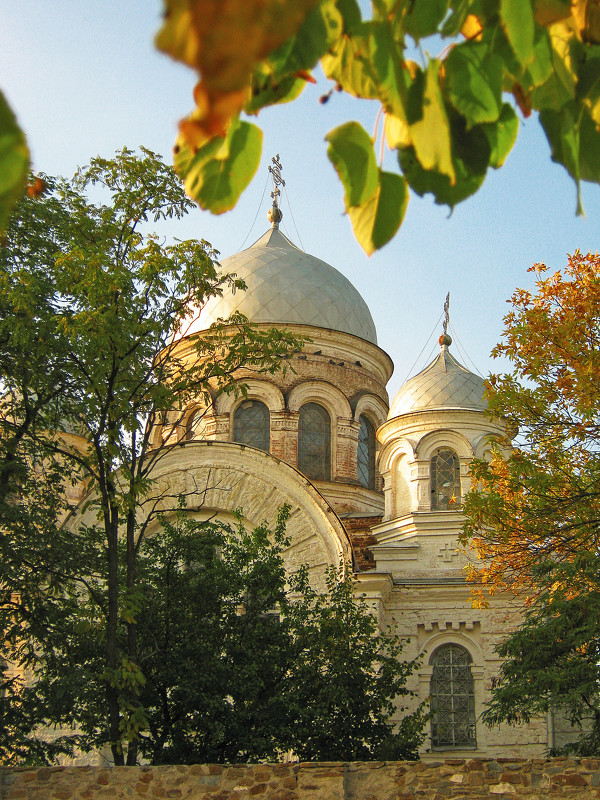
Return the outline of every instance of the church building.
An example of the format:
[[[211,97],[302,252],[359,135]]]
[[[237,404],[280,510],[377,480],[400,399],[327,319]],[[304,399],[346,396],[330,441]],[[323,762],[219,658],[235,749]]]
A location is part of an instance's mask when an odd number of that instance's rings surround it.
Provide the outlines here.
[[[349,562],[382,627],[390,625],[408,641],[404,653],[421,659],[414,687],[421,699],[430,699],[432,714],[422,757],[435,758],[442,752],[460,757],[540,756],[555,743],[552,720],[540,719],[523,726],[487,728],[480,720],[499,661],[494,647],[518,617],[519,609],[510,597],[493,597],[488,609],[473,608],[464,570],[468,555],[456,545],[462,524],[461,501],[470,487],[469,462],[484,457],[501,425],[486,416],[482,379],[455,360],[445,324],[438,355],[428,366],[405,383],[389,405],[386,385],[394,369],[390,357],[378,347],[375,326],[367,305],[352,284],[332,266],[298,248],[278,229],[281,217],[276,190],[269,229],[252,246],[222,261],[222,269],[246,281],[247,291],[224,290],[223,295],[210,299],[177,341],[177,356],[194,358],[194,341],[215,321],[239,311],[260,328],[275,327],[307,337],[309,342],[289,360],[293,369],[270,376],[242,370],[240,377],[248,389],[245,395],[216,394],[209,405],[198,403],[187,408],[179,437],[181,445],[160,461],[158,481],[170,494],[181,491],[191,498],[191,512],[230,521],[239,508],[248,526],[275,521],[277,509],[286,502],[292,509],[287,529],[291,541],[285,555],[289,571],[308,562],[314,583],[324,580],[324,568]]]

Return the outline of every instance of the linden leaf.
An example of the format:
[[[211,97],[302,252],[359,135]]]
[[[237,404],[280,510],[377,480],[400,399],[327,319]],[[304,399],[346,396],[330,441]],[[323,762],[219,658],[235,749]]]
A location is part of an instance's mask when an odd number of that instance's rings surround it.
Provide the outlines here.
[[[402,222],[405,213],[408,200],[408,190],[406,182],[402,176],[392,173],[380,171],[378,178],[378,186],[374,195],[364,203],[349,208],[348,212],[357,241],[368,255],[384,246],[397,232]]]
[[[331,131],[325,138],[329,143],[328,156],[336,170],[345,190],[345,204],[348,211],[350,207],[360,205],[370,199],[378,189],[378,170],[371,138],[358,122],[349,122]]]
[[[500,0],[500,11],[503,28],[510,43],[520,63],[525,66],[532,60],[533,55],[535,28],[535,20],[531,0]]]
[[[502,61],[498,55],[490,54],[487,44],[471,41],[453,48],[445,62],[447,96],[454,107],[467,119],[468,125],[494,121],[498,118],[502,104]]]
[[[441,62],[436,59],[431,59],[425,72],[418,72],[410,89],[407,110],[407,116],[410,127],[411,138],[417,158],[423,169],[433,171],[447,176],[452,184],[455,179],[454,167],[452,160],[450,127],[440,88],[439,77]]]
[[[410,12],[403,18],[404,30],[407,33],[418,43],[420,39],[431,35],[437,32],[438,27],[446,15],[448,10],[448,0],[415,0],[410,5]]]
[[[14,114],[0,91],[0,233],[5,230],[11,210],[17,199],[21,196],[25,189],[29,167],[29,153],[25,137],[18,125]]]
[[[434,195],[436,203],[448,205],[452,208],[475,192],[483,182],[491,154],[491,146],[483,125],[467,129],[465,119],[454,111],[450,117],[451,124],[452,158],[454,179],[450,180],[449,176],[434,169],[428,170],[424,168],[414,147],[401,148],[398,152],[399,164],[411,188],[420,196],[430,192]]]
[[[490,144],[491,150],[489,161],[489,165],[495,169],[501,167],[513,146],[516,140],[519,124],[518,118],[513,108],[509,104],[505,103],[498,119],[495,123],[485,124],[481,126]]]
[[[183,140],[175,159],[175,169],[183,180],[186,193],[204,209],[216,214],[220,214],[232,208],[253,177],[259,165],[262,146],[262,131],[250,122],[237,121],[230,126],[226,137],[216,137],[196,153],[191,152]]]

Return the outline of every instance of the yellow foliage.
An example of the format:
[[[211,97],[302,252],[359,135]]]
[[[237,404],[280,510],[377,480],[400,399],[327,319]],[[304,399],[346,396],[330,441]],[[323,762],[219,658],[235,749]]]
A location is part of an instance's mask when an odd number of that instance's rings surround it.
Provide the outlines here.
[[[194,91],[196,113],[181,124],[181,131],[190,147],[197,149],[214,135],[224,135],[230,120],[239,113],[249,98],[252,71],[257,64],[292,36],[298,29],[309,11],[317,4],[318,0],[165,0],[166,11],[164,23],[156,38],[157,47],[175,59],[184,63],[196,70],[200,79]]]

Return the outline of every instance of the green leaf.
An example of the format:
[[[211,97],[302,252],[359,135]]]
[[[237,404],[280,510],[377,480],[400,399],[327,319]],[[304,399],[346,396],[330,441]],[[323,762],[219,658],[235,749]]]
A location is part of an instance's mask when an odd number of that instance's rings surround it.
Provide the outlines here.
[[[244,107],[244,111],[249,114],[257,114],[259,110],[266,106],[289,102],[297,98],[306,86],[306,80],[289,75],[280,79],[276,78],[265,61],[254,72],[252,80],[252,97]]]
[[[29,167],[29,153],[25,137],[18,125],[15,117],[4,97],[0,91],[0,234],[5,230],[11,210],[14,204],[23,193],[25,189]]]
[[[365,23],[350,37],[344,36],[330,52],[324,55],[321,61],[321,65],[326,76],[333,80],[352,96],[368,99],[378,98],[380,93],[379,81],[369,58],[370,45],[369,40],[374,23]]]
[[[361,205],[349,207],[348,212],[352,223],[353,231],[359,243],[368,255],[381,248],[395,235],[401,224],[405,213],[408,200],[408,191],[406,181],[402,176],[392,173],[379,171],[379,184],[374,196]]]
[[[489,165],[496,169],[502,166],[516,140],[519,124],[518,118],[514,110],[511,105],[504,103],[499,118],[496,122],[482,125],[482,129],[486,136],[490,145],[491,151],[489,161]]]
[[[431,59],[425,73],[419,71],[410,89],[407,110],[407,115],[415,154],[422,168],[448,176],[450,183],[454,182],[455,177],[451,151],[450,127],[439,84],[439,73],[441,62],[436,59]]]
[[[417,44],[421,38],[432,35],[438,32],[438,28],[446,15],[448,8],[448,0],[414,0],[411,6],[409,13],[404,17],[403,22],[404,31],[412,37]]]
[[[525,66],[533,59],[535,20],[531,0],[500,0],[500,11],[501,21],[507,37],[520,63]]]
[[[204,209],[216,214],[220,214],[232,208],[254,175],[259,165],[262,145],[262,131],[250,123],[239,121],[232,124],[226,138],[217,137],[202,148],[192,158],[183,153],[176,165],[177,172],[184,181],[185,189],[189,196]]]
[[[579,151],[580,165],[580,174],[582,179],[588,181],[595,183],[600,183],[600,133],[598,129],[596,120],[592,119],[586,112],[581,116],[580,137],[580,147]]]
[[[268,62],[272,66],[274,75],[278,77],[303,70],[309,70],[313,68],[324,53],[340,38],[343,28],[343,17],[333,0],[323,0],[308,13],[302,25],[294,36],[269,56]]]
[[[522,79],[523,83],[530,87],[535,87],[543,85],[551,76],[553,69],[553,57],[552,46],[550,36],[547,30],[543,28],[536,28],[534,43],[534,53],[533,60],[529,63]]]
[[[598,125],[600,125],[600,57],[588,58],[581,66],[578,73],[577,96],[578,100],[583,104],[591,118]]]
[[[551,51],[551,70],[546,81],[533,89],[530,96],[533,107],[537,109],[550,108],[559,111],[562,106],[575,98],[576,90],[576,76],[574,72],[574,61],[579,60],[577,52],[581,46],[573,30],[568,26],[558,22],[549,29],[549,39]]]
[[[501,96],[502,90],[502,61],[499,56],[490,53],[487,43],[469,41],[452,49],[445,63],[447,97],[454,107],[458,111],[466,118],[468,127],[475,124],[498,120],[502,104]]]
[[[574,102],[564,105],[560,112],[552,109],[543,109],[540,113],[539,117],[551,147],[551,156],[552,160],[564,166],[575,181],[577,192],[577,214],[583,213],[580,190],[580,181],[581,177],[579,159],[580,140],[579,131],[579,110]]]
[[[351,206],[358,206],[371,198],[378,189],[378,171],[372,141],[370,137],[358,122],[349,122],[331,131],[325,138],[329,143],[328,156],[336,170],[345,190],[345,203],[347,211]]]
[[[344,32],[352,33],[362,22],[362,16],[360,8],[356,0],[335,0],[335,4],[342,16],[343,22]]]
[[[451,208],[474,193],[483,183],[491,152],[490,144],[482,126],[474,126],[468,131],[464,119],[455,112],[452,116],[452,157],[455,180],[451,181],[448,175],[432,170],[423,169],[413,146],[399,150],[398,157],[401,168],[411,188],[420,196],[430,192],[434,195],[436,203],[449,205]]]

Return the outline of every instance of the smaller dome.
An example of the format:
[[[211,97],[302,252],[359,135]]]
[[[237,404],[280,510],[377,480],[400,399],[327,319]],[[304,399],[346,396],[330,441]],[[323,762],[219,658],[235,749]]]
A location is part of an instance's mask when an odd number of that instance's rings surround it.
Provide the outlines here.
[[[428,366],[402,386],[391,404],[388,419],[415,411],[441,409],[466,409],[482,411],[488,407],[484,397],[485,380],[466,369],[449,353],[447,344],[443,341],[440,354]]]

